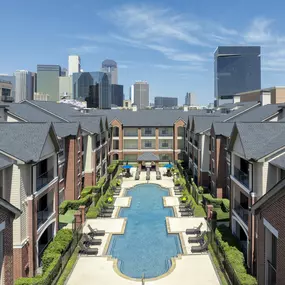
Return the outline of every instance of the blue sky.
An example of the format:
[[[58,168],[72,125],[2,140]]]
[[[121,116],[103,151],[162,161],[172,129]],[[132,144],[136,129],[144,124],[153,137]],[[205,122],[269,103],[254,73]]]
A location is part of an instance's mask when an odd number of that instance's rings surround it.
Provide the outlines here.
[[[175,96],[182,104],[186,92],[195,92],[198,104],[206,104],[213,101],[213,53],[218,45],[262,45],[262,88],[277,85],[285,85],[285,23],[284,12],[285,4],[280,0],[272,2],[263,0],[238,1],[172,0],[132,1],[110,0],[84,0],[78,1],[56,0],[31,0],[27,1],[17,0],[10,0],[1,2],[1,16],[0,73],[12,73],[18,69],[36,70],[36,64],[59,64],[63,67],[67,67],[68,54],[80,54],[83,71],[98,71],[101,63],[106,58],[117,60],[119,68],[119,83],[124,85],[125,94],[128,95],[129,86],[136,80],[147,80],[150,85],[150,97],[161,96]]]

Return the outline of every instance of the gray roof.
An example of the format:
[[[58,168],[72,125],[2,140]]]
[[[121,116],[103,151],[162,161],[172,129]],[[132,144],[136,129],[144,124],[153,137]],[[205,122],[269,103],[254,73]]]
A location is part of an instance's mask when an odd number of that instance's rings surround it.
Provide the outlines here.
[[[24,102],[20,104],[18,103],[13,103],[9,104],[8,109],[8,111],[27,122],[58,122],[63,121],[56,117],[25,102]]]
[[[1,155],[0,158],[0,169],[1,169],[11,166],[13,163],[13,161],[7,157]]]
[[[234,123],[222,122],[214,122],[213,125],[214,131],[216,136],[219,135],[225,136],[226,137],[230,137],[233,127]]]
[[[282,155],[270,161],[270,165],[271,164],[279,168],[284,169],[285,169],[285,154]]]
[[[0,123],[0,138],[1,136],[0,145],[0,150],[16,158],[25,162],[36,161],[40,160],[41,153],[44,145],[51,126],[52,125],[49,123],[8,123]]]
[[[145,153],[144,153],[138,156],[137,161],[158,161],[160,160],[158,156],[152,153],[148,152],[147,152]]]
[[[72,123],[67,123],[61,122],[59,123],[53,123],[55,130],[56,133],[58,137],[64,137],[73,136],[77,136],[79,125],[80,124],[76,122]]]
[[[210,129],[213,122],[218,122],[222,120],[222,118],[221,117],[213,116],[205,116],[201,117],[195,116],[194,119],[194,124],[195,130],[194,128],[194,133],[200,133],[206,131]]]
[[[261,122],[267,119],[282,109],[282,107],[278,105],[272,104],[268,105],[266,105],[257,107],[252,109],[245,113],[240,115],[237,117],[230,120],[228,121],[232,122],[236,121],[237,122]]]
[[[268,122],[264,123],[235,123],[240,136],[243,147],[245,153],[246,159],[251,159],[258,160],[271,153],[285,146],[285,123],[275,122]]]

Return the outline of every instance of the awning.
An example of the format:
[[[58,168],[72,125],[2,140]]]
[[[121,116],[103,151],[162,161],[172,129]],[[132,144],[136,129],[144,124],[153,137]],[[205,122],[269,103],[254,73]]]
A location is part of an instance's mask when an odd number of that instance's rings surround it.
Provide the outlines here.
[[[139,157],[138,155],[137,161],[147,161],[151,162],[154,161],[158,161],[160,160],[158,156],[152,153],[145,153],[141,154]]]

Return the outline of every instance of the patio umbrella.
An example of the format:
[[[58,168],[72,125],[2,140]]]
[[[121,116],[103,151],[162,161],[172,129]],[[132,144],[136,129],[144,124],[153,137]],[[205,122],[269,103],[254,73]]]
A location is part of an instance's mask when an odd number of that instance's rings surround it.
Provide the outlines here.
[[[123,165],[122,168],[125,169],[129,169],[133,167],[134,166],[128,165]]]
[[[173,167],[173,165],[169,163],[167,164],[166,164],[163,166],[169,169]]]

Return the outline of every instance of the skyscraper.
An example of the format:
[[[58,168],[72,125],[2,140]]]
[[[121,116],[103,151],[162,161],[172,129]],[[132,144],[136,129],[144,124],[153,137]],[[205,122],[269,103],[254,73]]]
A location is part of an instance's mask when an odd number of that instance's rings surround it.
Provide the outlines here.
[[[185,105],[190,106],[194,106],[195,104],[195,95],[193,93],[189,92],[187,92],[185,98]]]
[[[102,66],[101,71],[107,73],[111,78],[111,84],[118,84],[118,75],[117,64],[114,60],[108,59],[107,59],[102,62]]]
[[[111,108],[111,86],[109,83],[109,78],[107,74],[103,72],[82,72],[78,73],[73,73],[72,79],[73,81],[73,98],[77,100],[92,102],[97,105],[93,105],[94,108],[107,109]],[[90,98],[90,96],[94,96],[97,98]]]
[[[232,102],[233,94],[254,90],[261,88],[261,75],[260,52],[260,46],[219,46],[216,50],[214,56],[214,82],[216,105],[220,105],[224,103]]]
[[[71,76],[72,76],[73,73],[76,73],[80,72],[81,68],[81,60],[79,56],[77,55],[70,55],[68,58],[68,75]]]
[[[15,80],[15,76],[13,75],[4,74],[0,74],[0,80],[7,81],[11,82],[12,86],[11,96],[14,98],[15,98],[15,86],[16,88]]]
[[[124,95],[123,89],[123,85],[113,84],[111,86],[111,104],[119,107],[123,107]]]
[[[149,106],[149,84],[145,81],[137,81],[133,86],[133,99],[134,99],[132,103],[136,105],[138,109],[143,109]]]
[[[49,95],[49,101],[58,101],[59,99],[59,77],[61,74],[61,67],[58,65],[37,65],[37,92],[39,93],[43,93]]]
[[[155,97],[154,100],[154,106],[157,108],[166,108],[177,107],[178,103],[178,98],[170,97]]]
[[[24,100],[32,100],[33,98],[33,93],[32,95],[33,90],[32,81],[32,73],[26,70],[17,70],[15,73],[15,85],[16,83],[15,92],[15,101],[16,103],[21,101]]]

